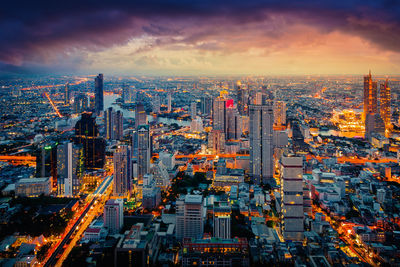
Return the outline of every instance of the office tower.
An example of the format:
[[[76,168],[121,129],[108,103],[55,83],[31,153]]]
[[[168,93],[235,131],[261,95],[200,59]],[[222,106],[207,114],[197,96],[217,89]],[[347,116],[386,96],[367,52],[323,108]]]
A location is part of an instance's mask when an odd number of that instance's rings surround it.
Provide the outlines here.
[[[281,208],[283,221],[282,226],[282,232],[285,240],[302,241],[304,233],[304,220],[303,197],[303,161],[302,157],[287,155],[283,155],[280,162],[281,168]]]
[[[95,79],[95,110],[96,114],[100,114],[104,109],[104,105],[103,88],[103,74],[99,74]]]
[[[286,125],[286,103],[282,101],[275,101],[274,104],[273,108],[274,112],[274,126],[278,127],[278,128],[283,126]]]
[[[225,149],[225,135],[223,131],[219,130],[212,130],[208,135],[208,149],[212,151],[212,153],[216,154],[220,153],[224,153]]]
[[[190,106],[191,118],[192,120],[196,118],[197,114],[197,102],[193,101]]]
[[[89,98],[89,110],[94,112],[95,108],[95,96],[93,95],[92,94]]]
[[[105,133],[106,139],[111,140],[122,140],[123,136],[123,115],[121,111],[117,111],[115,112],[111,106],[110,108],[109,108],[105,111],[104,116],[105,126],[106,130]]]
[[[85,94],[80,94],[74,98],[73,109],[74,113],[81,113],[87,111],[88,111],[88,99]]]
[[[105,140],[99,136],[98,126],[97,125],[94,118],[90,112],[85,112],[81,114],[81,119],[76,123],[75,128],[75,135],[73,138],[75,144],[82,144],[83,146],[85,167],[87,169],[100,169],[104,167],[105,159]]]
[[[151,151],[150,130],[148,125],[140,125],[138,128],[136,135],[137,135],[137,156],[138,172],[138,176],[139,180],[143,179],[144,175],[150,172],[150,165]]]
[[[58,195],[65,196],[75,196],[79,193],[82,175],[83,173],[83,153],[82,146],[74,144],[70,142],[64,142],[66,143],[59,144],[57,150],[57,191]]]
[[[193,118],[190,125],[190,128],[191,132],[202,132],[203,130],[203,122],[201,118],[202,117],[197,116],[194,120]]]
[[[370,71],[368,76],[364,76],[364,97],[363,101],[364,105],[364,118],[366,118],[367,114],[370,113],[377,113],[378,109],[377,102],[377,82],[372,81],[372,76]]]
[[[208,95],[201,97],[200,107],[200,111],[202,115],[211,115],[212,111],[212,107],[213,103],[212,98]]]
[[[385,124],[381,117],[379,113],[367,113],[365,120],[365,139],[371,141],[372,136],[374,133],[384,135],[385,133]]]
[[[263,105],[250,105],[249,111],[250,115],[249,137],[250,141],[250,175],[256,184],[263,182],[264,184],[273,182],[273,143],[273,109],[270,101],[264,101]]]
[[[152,100],[153,112],[154,113],[160,113],[161,109],[161,99],[159,95],[157,94],[158,95],[154,95]]]
[[[245,96],[245,92],[243,88],[242,87],[241,81],[237,81],[236,85],[235,86],[236,93],[237,97],[237,108],[240,115],[245,115],[245,107],[246,103]]]
[[[160,188],[156,186],[156,182],[153,175],[148,173],[144,175],[143,180],[142,202],[142,207],[145,209],[152,209],[156,207],[160,204],[161,198],[161,192]]]
[[[231,237],[231,208],[228,202],[215,202],[213,207],[214,213],[214,221],[213,219],[214,226],[213,231],[214,237],[224,239],[230,239]]]
[[[185,196],[181,196],[176,202],[176,238],[181,241],[184,238],[203,238],[203,200],[201,195],[191,195],[189,194]]]
[[[65,94],[64,98],[65,97],[64,99],[65,105],[69,105],[70,101],[70,95],[69,84],[68,82],[65,86]]]
[[[388,80],[386,80],[385,83],[381,84],[380,87],[380,111],[381,117],[383,120],[385,124],[385,125],[387,129],[390,125],[391,117],[391,91],[389,86],[388,85]]]
[[[228,100],[221,96],[214,99],[213,106],[213,112],[212,117],[213,125],[213,129],[223,131],[225,134],[227,126],[226,121],[226,109],[227,101]]]
[[[135,88],[126,84],[123,84],[122,87],[122,98],[124,103],[132,103],[134,102],[136,97],[136,93],[134,89]]]
[[[122,228],[123,226],[123,200],[121,199],[110,199],[105,203],[104,208],[104,227],[108,229],[110,235],[111,234],[118,234]]]
[[[226,108],[226,118],[227,126],[226,139],[229,140],[237,140],[241,138],[242,132],[242,117],[234,106],[230,106]]]
[[[147,121],[147,117],[145,109],[143,104],[140,103],[136,105],[135,114],[135,129],[137,129],[140,125],[144,125],[148,123]]]
[[[131,147],[126,145],[119,145],[116,151],[113,156],[114,174],[113,195],[120,197],[129,197],[131,190],[132,168],[132,154]]]
[[[169,114],[172,110],[172,93],[170,92],[168,93],[167,102],[168,100],[167,107],[168,105],[167,110]]]
[[[52,188],[57,188],[57,143],[52,143],[48,144],[47,142],[47,144],[40,146],[36,152],[36,177],[51,177],[51,182]]]

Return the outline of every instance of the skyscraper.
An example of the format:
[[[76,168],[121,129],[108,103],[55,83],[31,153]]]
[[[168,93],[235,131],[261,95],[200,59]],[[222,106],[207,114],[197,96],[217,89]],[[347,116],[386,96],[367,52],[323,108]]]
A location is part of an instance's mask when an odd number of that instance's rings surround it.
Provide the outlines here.
[[[74,144],[70,142],[64,142],[66,143],[59,144],[57,150],[57,191],[58,195],[65,196],[75,196],[79,193],[83,171],[82,146]]]
[[[131,190],[132,168],[132,162],[131,158],[132,154],[131,147],[126,145],[120,145],[117,149],[113,156],[114,172],[113,196],[124,197],[129,197]]]
[[[196,118],[197,114],[197,102],[193,101],[194,102],[191,102],[190,110],[191,114],[191,118],[192,120]]]
[[[282,195],[281,208],[283,221],[282,226],[282,232],[285,240],[302,241],[304,233],[304,219],[303,196],[303,158],[289,155],[283,155],[280,162],[281,168],[281,197]]]
[[[118,234],[121,229],[122,229],[123,225],[123,200],[121,199],[110,199],[105,203],[104,208],[104,227],[108,229],[110,235],[111,234]]]
[[[138,176],[139,180],[143,179],[144,175],[150,172],[150,165],[151,151],[150,132],[149,125],[141,125],[138,127],[137,134],[137,156],[138,172]]]
[[[203,201],[201,195],[188,195],[180,197],[176,202],[176,239],[181,240],[184,238],[202,238],[204,226],[203,221]]]
[[[161,99],[159,95],[157,94],[158,95],[154,95],[152,100],[153,112],[156,113],[160,113],[161,107]]]
[[[100,114],[104,109],[104,105],[103,88],[103,74],[99,74],[95,79],[95,110],[96,114]]]
[[[245,107],[246,103],[245,96],[245,92],[242,87],[241,81],[237,81],[237,82],[235,86],[237,98],[237,108],[240,115],[245,115]]]
[[[123,84],[122,87],[122,98],[124,103],[133,103],[135,100],[136,93],[134,89],[135,88],[126,84]]]
[[[364,76],[364,109],[365,131],[365,137],[367,140],[371,140],[372,134],[377,133],[384,134],[385,130],[385,123],[382,119],[381,114],[382,114],[378,109],[378,101],[377,94],[378,96],[377,87],[377,82],[372,80],[371,71],[368,76]],[[387,95],[386,88],[383,88],[384,104],[384,112],[386,117],[387,105]],[[390,92],[389,95],[390,98]]]
[[[263,105],[250,105],[249,111],[250,113],[249,133],[250,139],[250,175],[255,183],[258,184],[261,182],[265,183],[269,183],[273,182],[273,116],[273,109],[270,101],[264,101]]]
[[[213,126],[213,130],[219,130],[224,132],[225,134],[227,125],[226,122],[226,105],[227,99],[224,99],[226,98],[220,96],[215,99],[214,98],[213,107],[213,112],[212,116]]]
[[[167,105],[167,110],[169,114],[172,110],[172,93],[170,92],[168,93],[167,102],[168,102]]]
[[[104,114],[105,128],[106,128],[105,135],[106,139],[111,140],[121,140],[123,137],[123,115],[121,111],[114,111],[112,107],[111,107],[106,110]]]
[[[201,97],[201,109],[200,111],[202,115],[211,115],[212,111],[212,98],[208,95]]]
[[[274,112],[274,126],[278,127],[278,128],[283,126],[286,125],[286,103],[282,101],[274,101],[274,108],[273,106]]]
[[[65,100],[65,105],[69,105],[70,101],[70,95],[69,84],[68,82],[65,86],[65,97],[64,102]]]
[[[39,147],[36,153],[36,177],[51,177],[51,184],[53,188],[57,188],[57,143],[47,143],[44,145]]]
[[[378,109],[377,102],[377,82],[373,81],[372,78],[371,71],[370,71],[368,76],[364,76],[364,119],[368,113],[377,113]]]
[[[79,95],[74,97],[73,109],[74,113],[81,113],[85,111],[88,111],[88,99],[85,94],[81,94]]]
[[[75,144],[83,144],[84,156],[85,168],[90,169],[94,169],[103,168],[105,161],[105,143],[104,139],[99,136],[98,126],[97,125],[94,118],[90,112],[85,112],[81,114],[81,119],[76,123],[75,128],[75,135],[73,138]]]
[[[140,125],[144,125],[147,124],[147,115],[143,104],[139,103],[136,105],[135,114],[135,128],[137,129]]]
[[[381,117],[383,120],[385,124],[385,125],[387,129],[390,124],[391,118],[391,90],[389,86],[388,85],[388,80],[386,80],[385,83],[381,84],[380,87],[380,111]]]

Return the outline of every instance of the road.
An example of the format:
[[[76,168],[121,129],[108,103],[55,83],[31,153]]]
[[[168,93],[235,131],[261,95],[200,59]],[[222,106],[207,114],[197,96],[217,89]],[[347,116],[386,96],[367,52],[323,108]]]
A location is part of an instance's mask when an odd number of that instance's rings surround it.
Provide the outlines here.
[[[75,245],[77,241],[79,241],[80,237],[90,224],[97,215],[103,211],[104,203],[108,198],[111,192],[112,188],[113,175],[106,177],[103,181],[98,187],[93,194],[88,195],[86,199],[87,204],[71,228],[67,229],[67,233],[66,233],[44,265],[45,267],[52,266],[61,266],[63,261],[65,260],[72,249]]]

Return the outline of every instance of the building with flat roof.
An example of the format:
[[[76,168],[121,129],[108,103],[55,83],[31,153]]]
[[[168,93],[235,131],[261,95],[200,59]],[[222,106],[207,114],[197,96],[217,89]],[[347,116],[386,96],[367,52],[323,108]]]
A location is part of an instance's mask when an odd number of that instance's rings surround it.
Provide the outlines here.
[[[42,195],[40,194],[49,195],[51,192],[51,179],[49,178],[28,178],[24,179],[20,179],[15,185],[15,194],[18,196],[36,197]]]

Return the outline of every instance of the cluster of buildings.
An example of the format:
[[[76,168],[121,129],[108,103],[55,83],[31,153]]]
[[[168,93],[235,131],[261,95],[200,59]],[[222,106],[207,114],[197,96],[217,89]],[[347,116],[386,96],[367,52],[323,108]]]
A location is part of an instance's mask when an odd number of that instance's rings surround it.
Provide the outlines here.
[[[112,177],[112,193],[102,197],[105,203],[81,237],[80,242],[88,244],[86,254],[88,262],[121,265],[153,266],[177,264],[184,266],[235,266],[291,264],[296,266],[373,265],[379,263],[398,264],[400,231],[400,189],[399,144],[391,91],[388,79],[379,86],[370,74],[364,77],[363,90],[359,90],[360,83],[350,88],[358,93],[344,92],[344,101],[332,97],[332,92],[344,89],[331,81],[316,83],[309,80],[269,80],[255,79],[250,82],[216,82],[212,80],[192,83],[170,80],[162,82],[154,80],[134,84],[124,81],[114,90],[122,95],[112,106],[106,106],[103,75],[95,77],[93,93],[80,89],[72,94],[70,83],[53,93],[59,101],[57,112],[71,116],[63,127],[41,130],[42,120],[32,119],[32,129],[43,135],[34,136],[35,159],[25,150],[25,144],[11,144],[19,153],[21,161],[34,161],[35,173],[12,179],[4,185],[3,194],[34,197],[42,195],[65,197],[84,197],[102,190],[102,181]],[[5,121],[6,129],[17,129],[10,120]],[[47,109],[42,121],[51,117]],[[348,88],[350,81],[342,81]],[[10,150],[6,141],[4,148]]]

